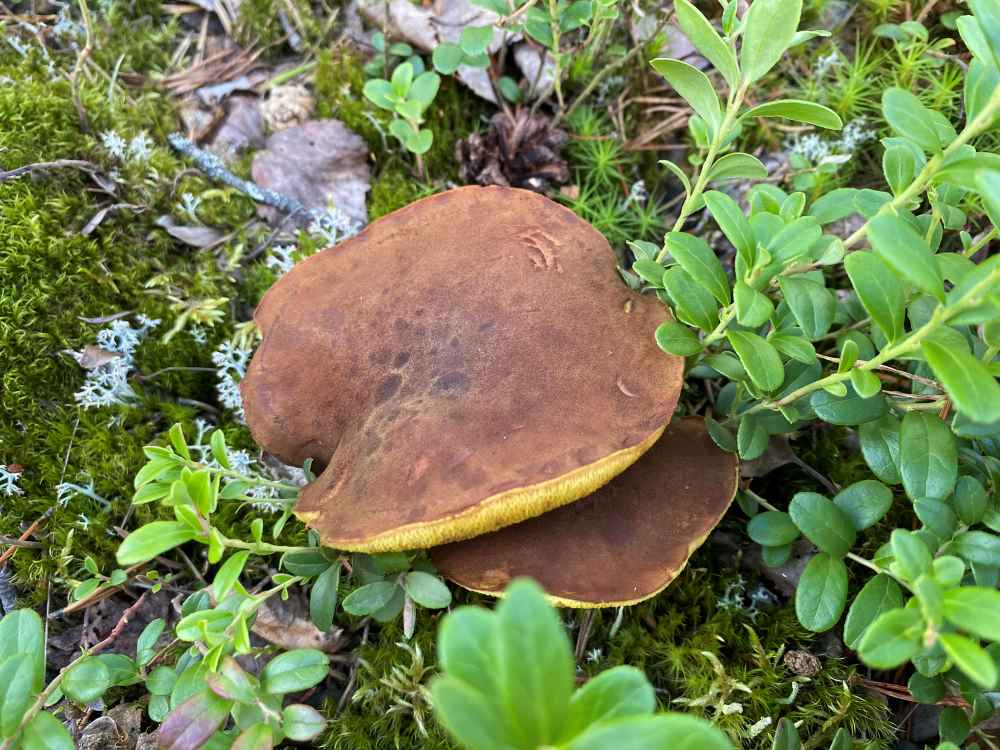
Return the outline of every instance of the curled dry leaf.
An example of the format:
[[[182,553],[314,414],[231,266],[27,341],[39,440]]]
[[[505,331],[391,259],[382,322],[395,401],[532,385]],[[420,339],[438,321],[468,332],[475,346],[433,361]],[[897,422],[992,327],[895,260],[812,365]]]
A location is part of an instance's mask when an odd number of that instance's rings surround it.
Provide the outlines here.
[[[143,715],[142,708],[139,704],[121,704],[113,708],[106,714],[90,722],[82,732],[77,742],[77,750],[134,750],[141,727]]]
[[[155,224],[161,227],[172,237],[192,247],[204,249],[217,245],[225,236],[221,231],[210,227],[192,225],[179,225],[170,215],[163,215],[156,219]]]
[[[86,345],[81,351],[65,350],[63,351],[73,357],[82,368],[89,370],[95,369],[122,356],[120,353],[107,350],[95,345]]]
[[[116,203],[102,208],[93,216],[81,230],[82,236],[88,236],[102,223],[109,213],[120,209],[127,208],[136,213],[146,210],[143,206],[125,203]]]
[[[127,737],[119,728],[116,722],[108,716],[101,716],[92,721],[83,731],[77,742],[77,750],[125,750],[127,746]]]
[[[197,89],[195,93],[202,104],[211,107],[219,103],[236,92],[253,92],[257,86],[267,80],[269,74],[263,70],[256,70],[249,73],[227,80],[218,83],[208,84]]]
[[[780,436],[771,438],[763,454],[755,459],[741,462],[741,478],[750,479],[764,476],[774,470],[790,463],[796,463],[796,458],[786,438]]]
[[[816,553],[816,549],[807,539],[798,539],[792,546],[791,554],[787,562],[780,566],[774,567],[767,567],[759,557],[759,545],[751,549],[746,556],[747,565],[756,568],[765,579],[769,581],[777,592],[787,597],[793,596],[807,564]]]
[[[548,96],[554,87],[556,65],[552,57],[546,52],[524,41],[514,46],[514,58],[527,83],[527,96],[529,100]]]

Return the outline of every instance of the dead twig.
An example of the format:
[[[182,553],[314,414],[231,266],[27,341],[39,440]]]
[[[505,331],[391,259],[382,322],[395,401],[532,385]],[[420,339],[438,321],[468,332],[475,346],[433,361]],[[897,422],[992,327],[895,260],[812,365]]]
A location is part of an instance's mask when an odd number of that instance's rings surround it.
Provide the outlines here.
[[[939,391],[944,391],[939,383],[932,379],[921,376],[887,365],[879,365],[876,369],[894,374],[906,379],[934,388]],[[817,354],[817,357],[832,362],[840,363],[840,358],[821,354]],[[862,364],[866,363],[866,360],[858,359],[857,363]]]
[[[26,541],[13,537],[5,535],[0,535],[0,544],[31,549],[37,549],[45,547],[41,543],[32,541]]]
[[[18,167],[8,171],[0,171],[0,183],[15,179],[32,172],[54,169],[67,168],[74,168],[91,173],[98,171],[98,166],[88,161],[82,160],[62,159],[48,162],[39,162]]]
[[[31,524],[17,539],[18,542],[24,542],[37,531],[40,526],[53,512],[53,508],[50,508]],[[11,545],[0,557],[0,566],[2,566],[16,551],[20,545]]]
[[[912,703],[920,703],[905,686],[871,680],[856,675],[850,682],[861,686],[885,696]],[[935,704],[942,706],[954,706],[969,710],[972,706],[963,698],[959,696],[946,696]]]
[[[207,85],[239,78],[247,75],[264,64],[257,61],[264,49],[227,49],[209,56],[182,71],[165,76],[160,82],[176,95],[187,94]]]
[[[579,662],[582,660],[588,644],[592,626],[596,610],[588,608],[582,616],[574,652],[575,661]]]
[[[356,658],[350,666],[348,681],[340,698],[334,714],[334,719],[338,717],[354,693],[354,689],[357,677],[357,673],[360,663],[360,658]],[[360,647],[367,645],[370,623],[370,619],[365,620]]]
[[[296,199],[262,187],[250,181],[240,178],[226,168],[217,156],[199,147],[179,133],[168,134],[168,140],[173,148],[183,155],[189,158],[209,177],[241,191],[257,202],[269,205],[287,214],[296,215],[300,213],[308,213],[308,209]]]
[[[90,656],[96,655],[112,644],[128,624],[134,614],[142,605],[149,592],[146,591],[127,609],[123,613],[116,625],[112,629],[108,636],[94,646],[89,651]]]

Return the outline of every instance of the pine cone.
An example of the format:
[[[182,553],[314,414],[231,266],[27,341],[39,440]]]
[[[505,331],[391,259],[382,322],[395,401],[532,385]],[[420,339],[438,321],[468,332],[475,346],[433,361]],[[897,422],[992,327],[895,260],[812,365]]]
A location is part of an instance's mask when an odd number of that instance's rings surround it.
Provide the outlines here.
[[[551,126],[551,118],[538,114],[532,116],[528,110],[521,109],[512,118],[499,111],[492,118],[486,134],[475,133],[456,144],[456,158],[459,164],[459,177],[463,182],[524,188],[543,193],[569,181],[569,170],[566,161],[560,155],[568,137],[565,131]]]

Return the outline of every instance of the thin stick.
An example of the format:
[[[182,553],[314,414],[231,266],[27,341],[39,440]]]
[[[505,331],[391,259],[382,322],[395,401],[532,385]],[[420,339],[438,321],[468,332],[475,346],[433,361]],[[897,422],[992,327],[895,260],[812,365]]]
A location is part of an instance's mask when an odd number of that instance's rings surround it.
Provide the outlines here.
[[[0,183],[15,179],[34,171],[64,168],[75,168],[90,172],[98,171],[98,166],[88,161],[68,159],[63,159],[46,162],[40,162],[21,166],[8,171],[0,171]]]
[[[79,81],[84,65],[91,54],[93,47],[93,32],[92,21],[87,0],[78,0],[85,31],[85,44],[79,53],[73,70],[70,76],[72,99],[78,115],[82,129],[86,132],[90,131],[90,124],[80,96],[80,85]]]
[[[940,384],[932,379],[917,375],[885,364],[882,364],[873,369],[889,372],[905,378],[934,388],[940,391],[943,390]],[[828,361],[840,363],[840,358],[821,354],[817,354],[817,357]],[[863,364],[868,361],[863,359],[858,359],[857,362]]]
[[[285,213],[291,214],[308,213],[308,209],[296,199],[266,188],[239,177],[226,168],[217,156],[196,146],[193,142],[179,133],[168,134],[168,141],[175,150],[189,158],[209,177],[239,190],[255,201],[269,205]]]
[[[50,508],[32,523],[21,535],[17,541],[20,542],[25,542],[53,512],[54,508]],[[19,545],[11,545],[0,557],[0,567],[17,551]]]
[[[595,613],[594,609],[585,610],[581,622],[575,649],[575,658],[577,662],[581,661],[586,650],[591,631]]]
[[[500,18],[492,24],[499,28],[504,28],[517,20],[538,2],[538,0],[529,0],[525,4],[509,15]]]

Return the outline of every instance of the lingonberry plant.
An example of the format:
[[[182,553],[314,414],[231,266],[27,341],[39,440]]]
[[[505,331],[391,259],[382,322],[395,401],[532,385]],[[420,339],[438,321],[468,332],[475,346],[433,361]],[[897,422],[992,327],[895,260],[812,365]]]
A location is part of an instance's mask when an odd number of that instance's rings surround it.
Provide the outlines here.
[[[439,720],[463,747],[472,750],[514,749],[595,750],[602,748],[654,748],[671,747],[694,750],[733,750],[726,736],[708,722],[680,714],[655,714],[656,702],[655,692],[641,671],[631,666],[619,666],[602,673],[577,690],[574,685],[574,665],[571,644],[554,609],[547,603],[540,588],[528,580],[512,582],[494,612],[474,607],[461,607],[447,616],[440,627],[438,655],[444,673],[431,683],[430,691]]]
[[[871,667],[886,669],[914,663],[913,694],[939,698],[946,689],[961,689],[971,707],[964,725],[987,711],[985,695],[997,687],[1000,650],[1000,504],[1000,383],[1000,257],[986,250],[1000,227],[1000,156],[973,147],[1000,119],[1000,6],[990,0],[972,0],[956,27],[973,56],[964,89],[965,121],[959,128],[907,91],[891,87],[882,95],[882,113],[892,132],[883,142],[883,170],[888,190],[840,188],[822,195],[789,194],[770,182],[759,182],[746,191],[746,209],[717,185],[731,179],[762,180],[768,172],[754,156],[732,150],[742,124],[755,117],[778,117],[831,129],[842,125],[835,112],[809,101],[781,100],[744,108],[746,95],[789,49],[815,33],[798,31],[802,0],[756,0],[741,18],[733,1],[725,7],[721,35],[688,0],[675,0],[680,27],[729,86],[723,103],[705,74],[680,60],[654,59],[653,66],[694,109],[689,128],[696,148],[692,178],[677,165],[663,162],[682,182],[685,199],[662,247],[635,241],[631,283],[653,290],[675,315],[654,332],[661,349],[687,358],[690,377],[727,379],[715,398],[707,426],[718,445],[750,461],[763,455],[772,437],[820,422],[853,429],[873,477],[829,493],[799,492],[786,503],[764,499],[746,487],[740,496],[751,538],[761,544],[767,565],[783,565],[800,534],[816,547],[796,591],[796,612],[803,626],[818,633],[835,627],[845,610],[844,641]],[[731,276],[704,239],[683,231],[687,221],[705,208],[736,251]],[[872,576],[848,606],[848,561]],[[882,544],[870,559],[854,552],[862,535],[877,533]],[[909,508],[892,508],[900,484]],[[971,236],[982,205],[988,224]],[[883,522],[891,510],[900,529]]]
[[[390,132],[404,147],[418,158],[429,150],[433,142],[433,131],[424,127],[424,113],[436,97],[440,82],[439,76],[430,70],[416,74],[413,62],[407,61],[397,65],[389,79],[375,78],[365,83],[364,94],[375,105],[392,113],[393,119],[390,124]]]
[[[303,693],[328,677],[330,660],[323,651],[307,648],[291,649],[265,661],[272,651],[250,641],[254,623],[262,606],[274,596],[285,598],[296,587],[309,587],[309,619],[323,634],[332,628],[342,571],[346,567],[359,585],[341,602],[344,612],[385,622],[403,615],[403,632],[409,637],[415,625],[418,606],[439,610],[450,605],[452,596],[425,559],[407,554],[355,555],[349,560],[319,546],[313,535],[305,547],[266,543],[263,518],[251,522],[251,539],[229,538],[212,522],[221,502],[239,503],[251,510],[264,499],[285,508],[270,531],[278,538],[288,521],[299,486],[234,468],[222,431],[213,431],[207,447],[188,443],[179,424],[169,431],[169,446],[146,446],[147,463],[135,477],[134,504],[161,503],[173,512],[175,520],[157,520],[141,526],[121,543],[117,555],[121,567],[105,577],[91,560],[84,567],[93,577],[80,582],[74,592],[78,602],[96,596],[102,587],[114,587],[161,554],[190,541],[204,546],[208,562],[218,567],[210,583],[186,598],[170,637],[163,638],[164,620],[151,622],[140,637],[135,658],[100,652],[118,633],[85,652],[44,687],[44,641],[41,621],[32,610],[20,610],[0,621],[0,673],[10,676],[0,700],[0,748],[73,748],[72,740],[60,722],[43,710],[63,696],[82,705],[100,698],[109,688],[143,683],[149,695],[147,714],[160,723],[160,745],[177,750],[211,747],[270,748],[286,739],[306,742],[324,730],[327,722],[315,708],[286,699],[289,694]],[[239,580],[256,559],[277,556],[280,571],[269,575],[269,587],[245,588]],[[141,576],[156,590],[169,579],[143,568]]]

